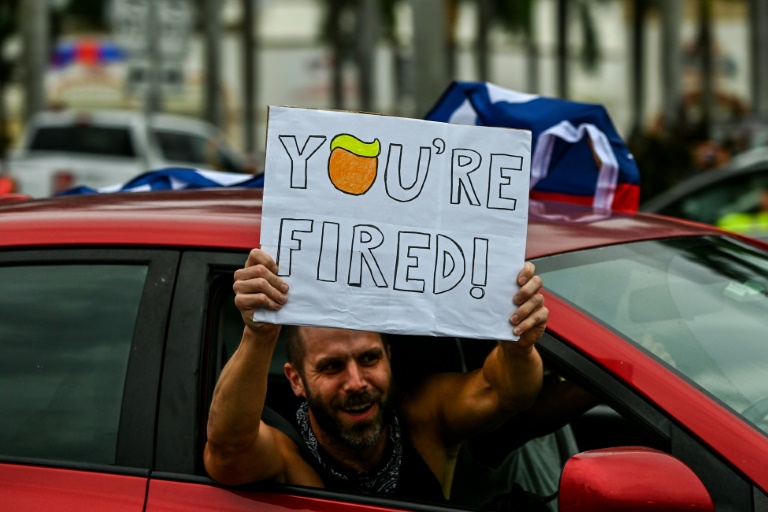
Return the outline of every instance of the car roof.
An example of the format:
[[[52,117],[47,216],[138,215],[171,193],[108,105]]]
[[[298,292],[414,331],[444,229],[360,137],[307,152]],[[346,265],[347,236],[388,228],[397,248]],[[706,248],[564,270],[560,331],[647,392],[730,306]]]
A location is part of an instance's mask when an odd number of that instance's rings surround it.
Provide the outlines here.
[[[87,122],[95,124],[118,126],[123,125],[127,126],[136,123],[144,123],[144,114],[138,111],[111,109],[78,109],[76,110],[42,111],[37,114],[32,122],[38,126],[66,126],[79,122]],[[159,113],[152,115],[151,120],[152,125],[157,128],[178,130],[187,132],[191,131],[204,134],[215,130],[214,126],[199,118],[171,114]]]
[[[0,204],[0,247],[30,247],[48,245],[117,245],[134,246],[145,245],[246,250],[258,246],[260,236],[262,189],[222,189],[135,193],[121,193],[58,197]],[[647,214],[627,214],[600,212],[576,205],[531,201],[526,258],[532,258],[603,245],[658,238],[720,233],[717,229],[690,222]]]

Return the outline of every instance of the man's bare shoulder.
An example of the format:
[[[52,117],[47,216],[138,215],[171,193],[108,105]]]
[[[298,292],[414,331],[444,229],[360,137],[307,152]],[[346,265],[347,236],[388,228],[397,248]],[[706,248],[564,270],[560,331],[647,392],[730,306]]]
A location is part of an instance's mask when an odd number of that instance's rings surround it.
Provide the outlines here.
[[[281,458],[284,462],[284,474],[277,478],[277,482],[295,485],[301,485],[315,487],[325,487],[320,477],[308,462],[304,458],[301,451],[294,440],[278,429],[265,424],[275,442],[275,446]]]

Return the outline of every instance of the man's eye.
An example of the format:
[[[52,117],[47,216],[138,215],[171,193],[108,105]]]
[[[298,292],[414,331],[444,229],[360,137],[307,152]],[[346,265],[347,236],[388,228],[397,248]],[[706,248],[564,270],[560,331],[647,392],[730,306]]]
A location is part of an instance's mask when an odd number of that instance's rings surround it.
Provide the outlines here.
[[[341,367],[342,366],[338,363],[329,363],[325,364],[320,367],[320,371],[323,373],[334,373],[339,371]]]
[[[372,365],[374,364],[380,359],[378,355],[372,354],[367,354],[362,356],[360,360],[361,364],[368,365]]]

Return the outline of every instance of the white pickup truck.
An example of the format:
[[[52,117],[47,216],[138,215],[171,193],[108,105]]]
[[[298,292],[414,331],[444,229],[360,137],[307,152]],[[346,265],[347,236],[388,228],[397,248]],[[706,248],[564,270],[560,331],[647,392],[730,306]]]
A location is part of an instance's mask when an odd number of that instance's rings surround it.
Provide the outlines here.
[[[96,188],[122,183],[148,170],[166,167],[190,167],[234,172],[253,173],[244,160],[225,140],[221,131],[208,123],[192,118],[163,114],[152,115],[148,124],[144,115],[136,111],[41,112],[27,125],[19,147],[9,158],[6,175],[13,183],[14,192],[34,197],[46,197],[70,188],[83,185]]]

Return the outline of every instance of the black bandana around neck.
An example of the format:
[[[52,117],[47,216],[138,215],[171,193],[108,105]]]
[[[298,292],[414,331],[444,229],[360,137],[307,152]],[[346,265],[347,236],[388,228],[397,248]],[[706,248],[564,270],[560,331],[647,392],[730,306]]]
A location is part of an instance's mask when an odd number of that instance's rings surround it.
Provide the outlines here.
[[[337,478],[353,485],[358,490],[363,493],[394,494],[397,484],[403,457],[403,448],[399,423],[396,416],[392,414],[392,420],[387,426],[390,450],[386,461],[377,472],[366,471],[361,473],[351,470],[345,470],[332,466],[322,459],[318,443],[310,425],[308,404],[305,400],[298,409],[296,415],[298,426],[307,447],[322,468]]]

